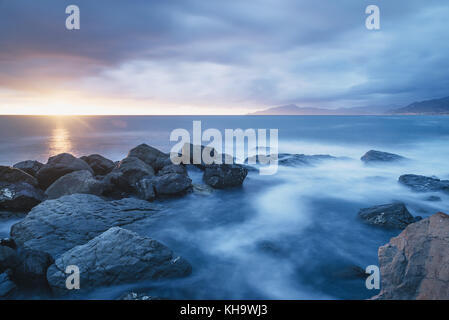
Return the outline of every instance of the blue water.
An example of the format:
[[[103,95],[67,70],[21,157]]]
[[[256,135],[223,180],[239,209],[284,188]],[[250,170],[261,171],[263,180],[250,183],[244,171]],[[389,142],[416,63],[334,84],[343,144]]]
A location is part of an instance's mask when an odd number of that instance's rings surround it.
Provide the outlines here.
[[[128,286],[97,290],[86,298],[114,298],[127,288],[144,289],[151,294],[167,298],[220,299],[365,299],[377,293],[366,289],[363,279],[343,279],[335,275],[348,266],[356,265],[362,267],[377,263],[377,249],[399,233],[363,225],[356,219],[359,208],[403,200],[412,214],[425,217],[439,211],[449,211],[449,197],[439,194],[443,202],[425,202],[426,195],[413,193],[396,182],[401,174],[412,173],[449,179],[449,117],[417,116],[408,117],[342,116],[307,116],[151,117],[1,117],[0,118],[0,165],[11,165],[21,160],[34,159],[44,162],[49,156],[62,152],[70,152],[78,156],[94,153],[99,153],[114,160],[121,160],[132,147],[144,142],[167,152],[173,144],[169,140],[171,129],[182,128],[192,131],[192,120],[201,120],[203,129],[270,128],[279,129],[279,152],[314,154],[326,154],[348,157],[346,161],[331,161],[323,162],[314,167],[280,167],[276,175],[266,176],[250,173],[242,188],[214,192],[210,195],[192,194],[180,199],[162,202],[167,209],[159,220],[129,227],[137,232],[150,236],[164,243],[190,261],[193,266],[193,274],[188,278],[157,283],[139,283]],[[412,160],[400,165],[366,166],[358,159],[371,148],[400,154]],[[201,183],[201,172],[190,171],[193,182]],[[9,227],[8,222],[0,222],[2,237]]]

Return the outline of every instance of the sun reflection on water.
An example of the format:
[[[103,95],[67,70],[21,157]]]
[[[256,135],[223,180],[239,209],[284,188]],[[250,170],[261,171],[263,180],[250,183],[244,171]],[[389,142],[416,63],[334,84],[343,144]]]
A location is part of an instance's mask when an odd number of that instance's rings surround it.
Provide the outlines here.
[[[53,128],[49,141],[49,155],[52,156],[62,153],[71,153],[72,151],[72,143],[70,137],[69,131],[66,128],[62,127],[58,127],[54,129]]]

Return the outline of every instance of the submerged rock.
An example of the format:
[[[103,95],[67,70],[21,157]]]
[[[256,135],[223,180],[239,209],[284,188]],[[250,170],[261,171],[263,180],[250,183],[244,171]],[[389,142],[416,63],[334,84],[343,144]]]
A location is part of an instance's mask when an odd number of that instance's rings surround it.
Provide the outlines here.
[[[366,163],[385,162],[394,162],[399,161],[407,159],[406,158],[396,154],[385,152],[374,150],[370,150],[361,157],[361,160]]]
[[[112,161],[98,154],[91,154],[93,155],[85,156],[81,157],[80,159],[84,160],[91,168],[93,171],[94,175],[99,175],[103,176],[111,172],[115,167],[115,163]]]
[[[211,165],[207,165],[204,172],[203,179],[205,183],[216,189],[222,189],[234,187],[242,185],[243,182],[248,174],[248,170],[242,166],[237,164],[232,165],[222,164],[220,165],[216,164]]]
[[[0,273],[2,273],[6,270],[15,268],[19,262],[19,259],[17,254],[15,250],[9,246],[5,246],[1,245],[0,248]]]
[[[73,155],[67,153],[63,153],[49,158],[47,163],[37,172],[37,178],[39,182],[40,187],[45,190],[46,189],[59,178],[74,171],[85,170],[89,171],[93,174],[93,171],[88,164],[84,161],[73,156]]]
[[[380,205],[368,208],[361,209],[358,214],[359,217],[369,224],[389,228],[400,229],[404,228],[411,223],[415,222],[415,218],[412,216],[403,203],[394,203],[390,204]]]
[[[131,292],[127,292],[121,295],[117,300],[157,300],[161,300],[161,298],[152,296],[145,293],[140,293],[132,291]]]
[[[25,172],[34,177],[36,177],[37,173],[44,165],[38,161],[31,160],[27,160],[18,163],[13,166],[13,167],[21,170]]]
[[[85,170],[81,170],[70,173],[61,177],[57,180],[47,189],[45,193],[48,197],[48,199],[55,199],[65,195],[69,195],[78,193],[83,194],[89,194],[100,195],[103,193],[104,185],[103,183],[95,179],[90,171]]]
[[[159,206],[142,200],[128,198],[114,201],[106,201],[94,195],[80,194],[65,196],[55,200],[48,200],[32,209],[25,219],[12,226],[11,231],[11,236],[18,246],[46,252],[50,254],[55,258],[59,255],[77,245],[83,244],[105,231],[114,226],[124,226],[151,217],[159,210]]]
[[[334,160],[341,159],[330,155],[313,155],[297,154],[281,153],[276,156],[272,154],[268,155],[258,155],[246,158],[244,163],[249,164],[268,164],[270,159],[277,159],[279,165],[296,167],[297,166],[312,166],[317,163],[321,161],[330,160]]]
[[[449,193],[449,180],[441,180],[437,178],[411,174],[407,174],[399,177],[399,183],[400,183],[408,187],[412,190],[416,192],[429,192],[440,191],[444,192]]]
[[[64,294],[71,292],[66,289],[66,266],[75,265],[79,267],[80,275],[81,291],[87,291],[94,288],[115,285],[131,283],[139,281],[188,276],[191,272],[191,267],[189,263],[179,256],[175,256],[171,250],[159,242],[150,238],[142,237],[135,233],[118,227],[113,227],[85,244],[75,247],[61,255],[48,270],[47,275],[48,282],[55,293]]]
[[[391,239],[389,243],[378,249],[381,277],[381,292],[372,299],[398,299],[402,300],[419,299],[430,299],[445,300],[449,299],[449,216],[443,213],[439,213],[415,223],[411,224],[396,237]]]

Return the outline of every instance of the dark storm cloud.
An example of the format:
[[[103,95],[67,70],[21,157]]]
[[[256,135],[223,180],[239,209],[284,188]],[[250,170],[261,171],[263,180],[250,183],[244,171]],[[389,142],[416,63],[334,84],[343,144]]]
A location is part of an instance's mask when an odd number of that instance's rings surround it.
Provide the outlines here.
[[[448,94],[448,78],[445,71],[449,68],[448,23],[449,5],[446,0],[356,1],[352,0],[330,1],[279,0],[231,1],[182,0],[172,1],[119,1],[105,0],[49,1],[2,0],[0,4],[0,87],[22,90],[36,90],[47,87],[74,86],[79,90],[94,91],[105,96],[122,95],[139,99],[165,100],[176,103],[199,104],[229,103],[236,106],[243,104],[250,106],[308,102],[314,105],[342,106],[343,101],[359,105],[378,103],[404,103],[415,99],[436,97]],[[367,31],[364,24],[365,9],[368,4],[378,4],[381,9],[381,31]],[[81,30],[68,32],[65,28],[65,7],[70,4],[79,5],[81,12]]]

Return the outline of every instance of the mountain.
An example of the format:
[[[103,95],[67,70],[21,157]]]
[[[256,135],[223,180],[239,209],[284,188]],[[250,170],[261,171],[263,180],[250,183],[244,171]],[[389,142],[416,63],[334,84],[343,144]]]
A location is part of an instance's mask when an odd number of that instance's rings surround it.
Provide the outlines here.
[[[449,97],[439,99],[427,100],[419,102],[415,102],[405,107],[397,109],[390,111],[390,113],[397,114],[444,114],[449,115]]]
[[[270,108],[252,113],[247,115],[377,115],[385,113],[386,110],[391,110],[391,107],[359,107],[349,108],[329,109],[323,108],[303,107],[299,107],[295,104],[291,104],[282,106]]]

